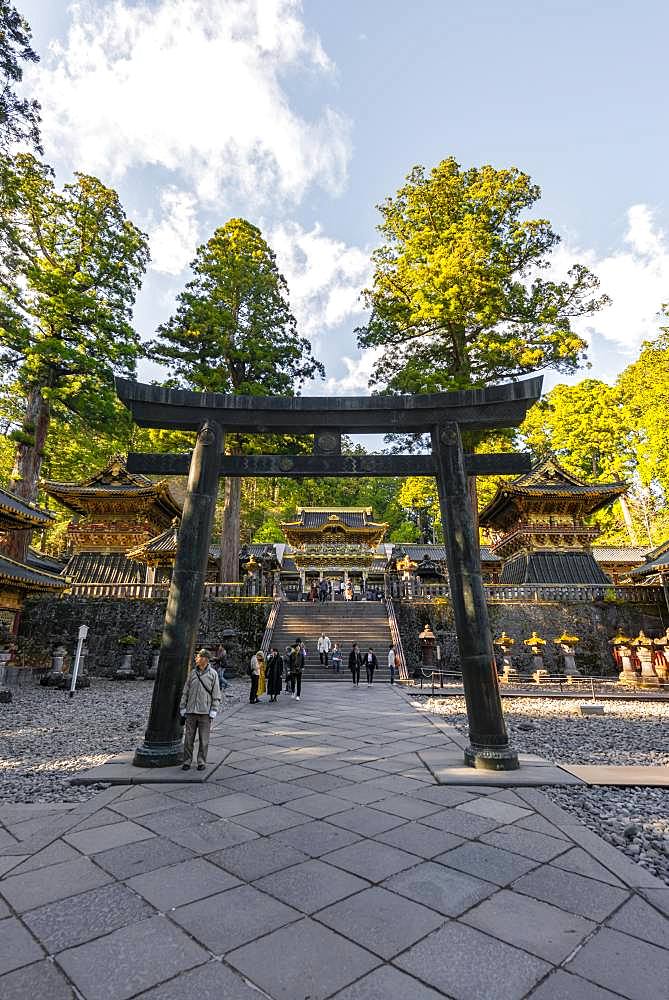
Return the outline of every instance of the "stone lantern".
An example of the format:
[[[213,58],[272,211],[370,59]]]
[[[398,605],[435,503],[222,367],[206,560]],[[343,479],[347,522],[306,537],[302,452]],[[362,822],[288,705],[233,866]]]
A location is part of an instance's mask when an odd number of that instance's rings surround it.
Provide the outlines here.
[[[533,654],[532,659],[532,675],[537,683],[545,676],[547,676],[547,672],[544,667],[543,648],[546,644],[546,640],[539,636],[534,629],[532,634],[528,639],[524,640],[524,645],[528,646]]]
[[[637,684],[642,687],[656,687],[660,685],[660,680],[655,671],[653,664],[653,639],[645,635],[644,631],[640,630],[639,635],[633,640],[631,644],[635,649],[639,660],[641,664],[641,673],[637,680]]]
[[[520,680],[518,672],[513,666],[511,658],[511,650],[516,641],[503,631],[500,637],[494,640],[494,644],[498,646],[502,649],[503,661],[503,674],[501,680],[504,684]]]
[[[611,640],[611,644],[614,649],[614,653],[622,666],[618,679],[619,683],[628,685],[635,686],[637,682],[637,674],[632,660],[633,654],[631,638],[621,633],[620,633]]]
[[[436,653],[437,641],[436,637],[429,623],[424,626],[423,631],[419,634],[419,638],[421,654],[421,660],[424,667],[434,669],[437,667],[437,657]]]
[[[412,575],[418,565],[415,561],[411,560],[408,554],[405,554],[404,558],[397,561],[396,566],[397,571],[400,575],[401,583],[401,594],[405,597],[411,597],[411,581]]]
[[[576,666],[575,661],[575,647],[580,642],[580,638],[569,634],[564,629],[562,634],[553,640],[562,653],[564,673],[568,676],[580,676],[580,672]]]

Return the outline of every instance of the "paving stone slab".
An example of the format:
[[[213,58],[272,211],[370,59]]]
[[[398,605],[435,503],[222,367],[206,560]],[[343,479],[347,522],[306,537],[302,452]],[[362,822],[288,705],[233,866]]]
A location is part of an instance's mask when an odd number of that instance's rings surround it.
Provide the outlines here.
[[[562,869],[594,879],[624,889],[624,884],[611,872],[597,861],[588,853],[580,847],[574,847],[552,860],[552,865]]]
[[[220,961],[213,960],[187,972],[179,974],[174,978],[137,996],[135,1000],[196,1000],[257,1000],[261,1000],[261,996],[256,989],[247,984],[244,979]]]
[[[44,952],[20,921],[14,917],[8,917],[0,921],[0,975],[7,973],[38,961],[44,957]]]
[[[606,765],[561,765],[565,771],[589,785],[659,787],[669,787],[669,767]]]
[[[30,997],[36,1000],[75,1000],[75,993],[59,969],[50,961],[44,960],[9,973],[0,977],[0,997],[4,1000],[25,1000]]]
[[[440,785],[433,785],[416,790],[411,793],[411,797],[423,801],[433,803],[442,807],[453,807],[465,802],[473,800],[480,794],[477,790],[473,792],[468,789],[452,787]]]
[[[474,842],[463,844],[437,857],[437,861],[503,887],[537,866],[537,862],[502,849],[481,843]]]
[[[360,805],[330,817],[329,821],[334,825],[351,831],[365,837],[374,837],[375,835],[405,824],[406,819],[362,805]]]
[[[184,827],[169,834],[170,840],[198,854],[206,854],[255,839],[258,834],[227,819],[222,819],[192,827]]]
[[[406,795],[397,794],[373,803],[373,808],[390,814],[406,820],[416,820],[440,810],[440,806],[436,803],[423,801]]]
[[[571,914],[545,903],[509,890],[501,890],[462,916],[462,921],[501,940],[525,950],[556,965],[560,964],[597,927],[594,923],[579,916]]]
[[[493,830],[502,823],[498,820],[460,811],[456,808],[447,808],[435,813],[431,814],[423,818],[421,822],[426,826],[452,833],[462,837],[471,839]]]
[[[516,826],[506,826],[481,836],[481,842],[504,849],[531,859],[545,862],[550,861],[569,850],[569,845],[567,841],[531,831],[521,829]]]
[[[96,864],[103,868],[117,879],[122,880],[172,864],[192,858],[194,852],[165,838],[155,837],[153,839],[139,842],[119,848],[114,848],[96,855]]]
[[[260,838],[253,841],[232,847],[207,855],[207,860],[230,872],[244,881],[250,882],[272,873],[308,860],[308,855],[294,848],[287,848],[285,845],[273,842],[273,838]]]
[[[208,799],[202,803],[202,808],[216,815],[220,818],[226,818],[235,816],[258,809],[263,808],[268,804],[265,799],[243,792],[234,792],[220,797]]]
[[[123,822],[126,818],[121,815],[110,808],[102,808],[97,812],[82,820],[70,829],[69,833],[74,833],[94,829],[98,827],[107,826]]]
[[[414,854],[421,858],[429,859],[463,843],[462,838],[445,831],[430,828],[418,822],[410,822],[378,835],[374,839],[380,842],[396,847]]]
[[[63,862],[79,859],[81,855],[72,847],[61,840],[57,840],[13,868],[12,874],[17,875]]]
[[[431,908],[446,916],[456,917],[497,890],[497,886],[484,880],[432,862],[426,862],[391,877],[384,882],[383,886],[406,897]]]
[[[60,863],[18,875],[10,875],[0,885],[0,892],[15,910],[20,913],[37,907],[111,882],[109,874],[89,859],[81,858]]]
[[[267,805],[263,808],[244,813],[236,817],[237,823],[245,828],[252,830],[261,835],[269,835],[296,826],[303,825],[305,821],[305,816],[293,810],[279,805]]]
[[[335,902],[369,887],[367,881],[317,859],[310,860],[273,873],[261,878],[254,883],[256,888],[268,893],[300,911],[310,914]]]
[[[639,894],[669,918],[669,888],[666,889],[641,889]]]
[[[582,847],[613,873],[630,888],[666,888],[666,884],[662,882],[640,865],[625,856],[621,851],[604,841],[594,833],[580,824],[574,824],[565,828],[565,831],[575,843]]]
[[[470,927],[451,921],[396,959],[395,964],[425,981],[455,1000],[519,1000],[526,995],[530,988],[552,969],[547,963],[507,944],[498,941]]]
[[[531,815],[531,810],[514,805],[507,802],[503,802],[494,797],[487,796],[478,798],[459,804],[456,808],[465,812],[497,820],[498,822],[510,824],[519,819],[525,818]]]
[[[87,1000],[124,1000],[177,974],[207,961],[207,952],[164,917],[158,916],[117,930],[105,936],[61,953],[57,958],[58,963]]]
[[[294,810],[315,819],[324,819],[346,811],[351,808],[349,804],[332,794],[322,793],[314,793],[297,799],[290,805]]]
[[[638,896],[635,895],[607,920],[607,925],[617,930],[665,948],[669,948],[669,919]]]
[[[82,853],[88,855],[94,855],[106,850],[153,838],[155,834],[149,830],[129,820],[121,820],[112,824],[81,831],[66,834],[63,839]]]
[[[118,799],[112,806],[113,810],[129,819],[146,816],[152,813],[174,808],[174,798],[161,792],[142,789],[135,789],[141,793],[130,798],[124,796]]]
[[[382,843],[369,840],[363,840],[353,846],[334,851],[326,855],[324,859],[330,864],[334,864],[373,883],[377,883],[400,871],[415,865],[416,861],[416,856],[407,852]]]
[[[319,912],[317,916],[318,921],[358,943],[363,943],[369,950],[385,959],[389,960],[419,939],[443,924],[444,917],[432,910],[382,887],[372,887],[340,901]]]
[[[556,970],[547,977],[530,995],[530,1000],[619,1000],[620,994],[615,994],[575,975],[570,974],[562,970]]]
[[[57,901],[30,911],[23,916],[24,922],[51,955],[101,936],[126,925],[155,916],[155,910],[125,886],[116,884],[104,886]]]
[[[517,821],[514,825],[519,828],[548,835],[560,839],[568,840],[567,836],[556,826],[540,815],[533,814],[528,817]]]
[[[565,910],[599,922],[603,921],[629,897],[628,891],[614,887],[550,865],[544,865],[517,879],[513,886],[514,890],[555,905]]]
[[[325,821],[314,820],[301,826],[288,829],[273,835],[274,842],[289,848],[294,848],[313,857],[319,857],[335,850],[348,847],[361,839],[358,834],[333,825]]]
[[[297,924],[282,928],[229,954],[226,960],[275,1000],[294,1000],[307,997],[311,1000],[323,1000],[379,965],[379,959],[360,947],[309,918],[305,918]]]
[[[165,912],[174,908],[240,885],[239,879],[203,858],[196,858],[179,864],[161,868],[134,877],[128,880],[128,886],[147,900],[160,911]]]
[[[645,1000],[666,995],[669,978],[669,951],[606,927],[600,929],[579,951],[566,968],[601,986],[612,990],[631,1000]]]
[[[170,917],[216,955],[222,955],[285,924],[293,922],[302,915],[298,911],[249,885],[244,885],[173,910]]]
[[[388,790],[363,782],[358,784],[349,782],[347,786],[335,789],[332,794],[348,803],[369,804],[382,800],[388,797]]]
[[[186,803],[179,804],[175,802],[172,809],[149,814],[141,818],[142,827],[162,836],[170,836],[175,832],[185,829],[195,828],[216,821],[216,815],[198,805]]]
[[[436,992],[413,978],[389,965],[385,965],[360,979],[357,982],[337,993],[331,1000],[410,1000],[442,1000],[445,994]]]

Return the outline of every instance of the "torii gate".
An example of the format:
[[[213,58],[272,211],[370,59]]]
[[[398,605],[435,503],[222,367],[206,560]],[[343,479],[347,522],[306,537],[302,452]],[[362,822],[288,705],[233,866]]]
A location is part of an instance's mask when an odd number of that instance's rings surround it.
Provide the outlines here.
[[[174,766],[181,760],[181,734],[178,718],[178,704],[196,640],[219,477],[288,476],[436,476],[446,547],[451,597],[457,634],[471,741],[464,754],[466,765],[491,770],[517,769],[518,756],[510,746],[503,717],[474,520],[468,493],[467,475],[520,474],[530,470],[529,456],[517,454],[464,454],[459,429],[474,430],[517,426],[541,393],[542,377],[522,381],[484,388],[433,394],[357,397],[263,397],[193,392],[116,379],[116,392],[139,426],[197,431],[196,443],[191,455],[129,454],[128,470],[137,473],[189,476],[168,600],[157,674],[144,744],[135,751],[134,765],[148,767]],[[313,455],[276,455],[224,456],[224,432],[314,434]],[[342,456],[341,433],[430,433],[432,454]]]

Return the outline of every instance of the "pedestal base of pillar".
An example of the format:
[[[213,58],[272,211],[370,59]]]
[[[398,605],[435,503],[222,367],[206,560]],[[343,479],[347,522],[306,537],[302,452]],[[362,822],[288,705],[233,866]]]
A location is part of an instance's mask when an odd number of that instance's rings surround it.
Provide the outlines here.
[[[650,688],[659,687],[661,682],[658,676],[654,674],[648,674],[644,675],[642,674],[638,679],[638,686],[646,688]]]
[[[467,746],[464,751],[464,765],[477,769],[494,771],[515,770],[519,768],[519,761],[517,752],[508,747],[502,748]]]
[[[620,684],[632,687],[637,686],[637,675],[635,672],[625,671],[621,671],[618,677],[618,681]]]
[[[183,762],[183,747],[181,739],[171,742],[152,745],[143,744],[135,750],[133,765],[137,767],[154,768],[175,766]]]

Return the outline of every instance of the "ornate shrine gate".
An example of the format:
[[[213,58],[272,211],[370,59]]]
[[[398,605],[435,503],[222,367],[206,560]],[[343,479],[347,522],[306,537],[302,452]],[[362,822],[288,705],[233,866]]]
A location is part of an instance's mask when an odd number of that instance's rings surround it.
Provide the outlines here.
[[[518,756],[509,744],[502,712],[489,619],[482,582],[475,524],[469,499],[467,475],[520,474],[530,470],[529,456],[514,454],[464,454],[459,429],[474,430],[517,426],[541,393],[542,379],[538,377],[488,388],[419,395],[334,398],[308,397],[253,397],[176,390],[116,379],[117,393],[139,426],[198,431],[192,455],[129,454],[128,470],[135,473],[189,476],[166,613],[158,670],[144,743],[135,753],[134,764],[147,767],[173,766],[180,761],[181,732],[178,720],[179,699],[196,640],[219,477],[292,476],[436,476],[446,545],[451,597],[458,640],[471,743],[465,751],[465,763],[473,767],[497,770],[518,768]],[[429,455],[341,456],[341,433],[395,433],[430,433],[432,449]],[[224,432],[314,434],[313,455],[276,455],[224,456]]]

